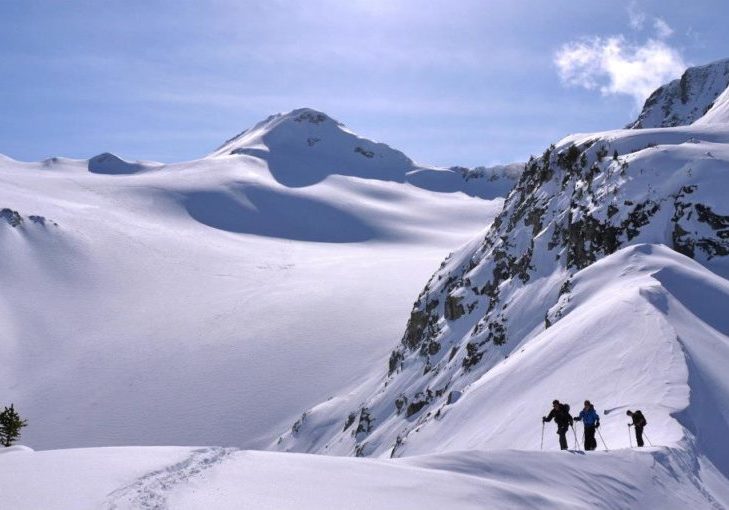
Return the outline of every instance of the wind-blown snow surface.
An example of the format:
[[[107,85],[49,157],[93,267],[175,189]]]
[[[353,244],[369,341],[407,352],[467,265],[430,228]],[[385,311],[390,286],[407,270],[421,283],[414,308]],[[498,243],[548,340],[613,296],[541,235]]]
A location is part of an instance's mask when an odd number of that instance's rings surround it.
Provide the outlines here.
[[[329,151],[321,163],[344,161],[341,166],[320,171],[314,182],[280,182],[281,171],[291,179],[314,169],[317,158],[271,163],[254,155],[216,155],[192,162],[166,165],[124,161],[108,153],[85,161],[55,158],[39,163],[23,163],[0,157],[0,332],[2,401],[14,404],[31,423],[23,432],[23,442],[35,448],[129,445],[209,444],[251,447],[264,445],[302,409],[342,390],[385,361],[391,340],[400,331],[415,294],[438,260],[486,227],[501,206],[502,199],[489,201],[459,193],[432,192],[398,179],[384,179],[378,169],[416,170],[399,151],[357,138],[364,147],[378,149],[379,164],[350,171],[357,160],[370,161],[347,145],[353,136],[327,117],[322,125],[294,121],[300,114],[323,115],[309,109],[277,117],[291,143],[298,141],[291,126],[309,130],[324,126],[328,131],[319,137]],[[278,158],[285,147],[272,147],[266,157]],[[265,138],[284,136],[271,129],[257,132]]]

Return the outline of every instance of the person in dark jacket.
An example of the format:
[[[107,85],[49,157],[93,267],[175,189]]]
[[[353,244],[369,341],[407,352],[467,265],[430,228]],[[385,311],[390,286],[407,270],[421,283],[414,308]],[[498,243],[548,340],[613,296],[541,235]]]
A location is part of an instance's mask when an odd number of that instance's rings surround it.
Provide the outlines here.
[[[574,418],[575,421],[582,421],[584,426],[584,446],[585,450],[595,450],[597,446],[595,435],[596,430],[599,426],[600,423],[598,414],[589,400],[584,401],[584,408],[577,417]]]
[[[640,410],[632,411],[629,410],[625,413],[629,416],[632,417],[633,425],[634,426],[637,444],[638,447],[644,447],[643,434],[643,430],[647,423],[646,419]]]
[[[543,422],[548,422],[554,419],[557,426],[557,433],[559,436],[560,449],[564,450],[568,449],[566,434],[573,422],[573,419],[569,412],[569,405],[560,403],[558,400],[553,400],[553,408],[547,416],[543,418]]]

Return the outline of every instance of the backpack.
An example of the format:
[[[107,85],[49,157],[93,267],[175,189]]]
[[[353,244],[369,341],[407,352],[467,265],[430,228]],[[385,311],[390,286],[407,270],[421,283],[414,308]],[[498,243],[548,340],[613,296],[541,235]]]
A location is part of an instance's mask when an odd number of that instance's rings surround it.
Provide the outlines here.
[[[646,426],[647,425],[647,421],[644,416],[640,410],[636,410],[636,411],[634,414],[634,416],[638,417],[640,419],[637,421],[641,421],[643,422],[643,426]]]
[[[559,412],[557,416],[555,416],[555,420],[556,419],[560,416],[562,417],[561,421],[569,423],[571,421],[570,408],[569,404],[560,404]]]

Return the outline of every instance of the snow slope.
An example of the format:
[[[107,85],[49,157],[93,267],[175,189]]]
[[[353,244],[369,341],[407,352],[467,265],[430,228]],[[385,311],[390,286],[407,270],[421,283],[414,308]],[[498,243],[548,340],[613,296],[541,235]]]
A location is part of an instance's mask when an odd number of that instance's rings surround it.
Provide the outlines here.
[[[688,125],[700,118],[710,110],[719,96],[729,87],[729,59],[724,59],[706,65],[689,68],[684,73],[681,78],[659,87],[646,101],[643,109],[636,120],[626,127],[630,128],[646,128],[669,127]]]
[[[639,408],[648,416],[650,439],[694,467],[683,473],[707,494],[702,507],[711,507],[715,498],[727,504],[729,456],[721,438],[729,434],[729,381],[722,369],[729,363],[729,326],[722,311],[729,307],[729,213],[724,198],[729,185],[729,130],[720,122],[699,122],[687,127],[614,131],[569,136],[530,161],[490,229],[443,262],[418,298],[401,341],[385,365],[375,370],[360,386],[310,409],[271,446],[282,450],[389,458],[466,450],[539,449],[541,420],[554,398],[571,403],[576,415],[582,399],[591,399],[602,416],[602,435],[609,448],[629,447],[625,410]],[[552,425],[548,427],[547,447],[557,447]]]
[[[697,120],[696,124],[700,125],[711,124],[724,124],[729,123],[729,87],[724,90],[724,91],[714,102],[711,107],[704,116]]]
[[[668,344],[678,353],[675,337],[668,326],[656,329],[662,317],[654,312],[656,324],[643,325],[647,312],[632,317],[619,304],[627,301],[629,310],[645,307],[640,296],[611,301],[611,295],[623,295],[620,289],[584,295],[591,303],[577,327],[564,331],[576,296],[575,275],[623,247],[645,243],[663,243],[724,276],[729,244],[729,219],[722,192],[729,186],[729,132],[721,124],[702,127],[620,131],[568,137],[530,164],[488,232],[445,261],[419,296],[401,342],[392,353],[388,363],[373,372],[359,388],[309,410],[302,425],[284,433],[276,447],[287,450],[383,456],[438,451],[467,447],[534,448],[535,437],[527,432],[553,398],[591,398],[607,409],[632,405],[648,408],[655,419],[675,423],[663,443],[679,441],[685,433],[669,416],[686,408],[685,400],[672,401],[664,389],[684,385],[666,376],[687,370],[684,358],[668,358],[644,392],[628,399],[634,374],[647,372],[647,366],[626,366],[623,359],[637,347],[624,331],[643,331],[646,351],[633,354],[638,359],[651,359]],[[530,371],[517,363],[521,349],[556,338],[570,348],[553,352],[550,360],[561,365],[576,363],[574,373],[563,378],[574,390],[545,378],[546,366]],[[467,404],[469,392],[511,364],[525,377],[508,383],[515,409],[489,401],[485,392]],[[462,406],[480,432],[472,437],[464,416],[453,420],[461,425],[442,428],[444,416]],[[609,370],[595,368],[608,356],[601,346],[616,350]],[[573,382],[591,372],[597,379],[584,386]],[[578,344],[589,351],[587,361],[576,358]],[[620,282],[620,263],[606,281]],[[529,395],[530,381],[541,381]],[[611,322],[622,329],[604,329]],[[457,397],[462,398],[452,407],[447,403]],[[519,424],[530,406],[522,429]],[[628,282],[628,291],[639,284]],[[650,407],[660,401],[660,410]]]
[[[383,363],[392,337],[398,334],[416,291],[438,260],[488,225],[503,201],[430,191],[385,175],[395,166],[410,161],[400,153],[345,132],[331,120],[332,132],[321,136],[322,164],[343,161],[342,166],[317,173],[317,157],[284,165],[286,145],[270,147],[267,154],[218,154],[195,161],[168,165],[127,161],[106,153],[87,161],[58,158],[27,164],[0,157],[0,347],[3,353],[0,381],[5,403],[13,402],[30,423],[22,439],[33,448],[128,445],[211,444],[250,447],[264,445],[302,409],[358,381],[371,366]],[[374,146],[384,157],[376,164],[349,149],[350,138],[368,149]],[[275,126],[253,130],[263,139],[286,138]],[[276,116],[286,129],[303,112]],[[315,182],[296,181],[296,172],[303,179],[316,175]],[[362,160],[365,165],[349,171],[351,163]]]
[[[720,508],[722,503],[694,482],[692,468],[676,450],[655,447],[642,452],[627,450],[607,453],[500,451],[465,451],[403,459],[379,460],[249,451],[219,448],[173,448],[147,447],[0,453],[0,483],[4,503],[14,510],[116,509],[243,509],[310,510],[328,508],[426,510],[430,509],[535,508],[545,509]]]

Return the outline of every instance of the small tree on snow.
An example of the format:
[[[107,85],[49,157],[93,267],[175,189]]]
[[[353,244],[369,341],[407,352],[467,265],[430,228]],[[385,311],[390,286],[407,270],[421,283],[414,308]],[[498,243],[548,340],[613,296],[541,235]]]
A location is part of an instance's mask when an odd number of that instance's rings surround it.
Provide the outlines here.
[[[0,442],[3,446],[8,447],[18,438],[20,437],[20,430],[27,425],[27,420],[23,420],[15,410],[13,404],[9,408],[5,407],[3,412],[0,413]]]

